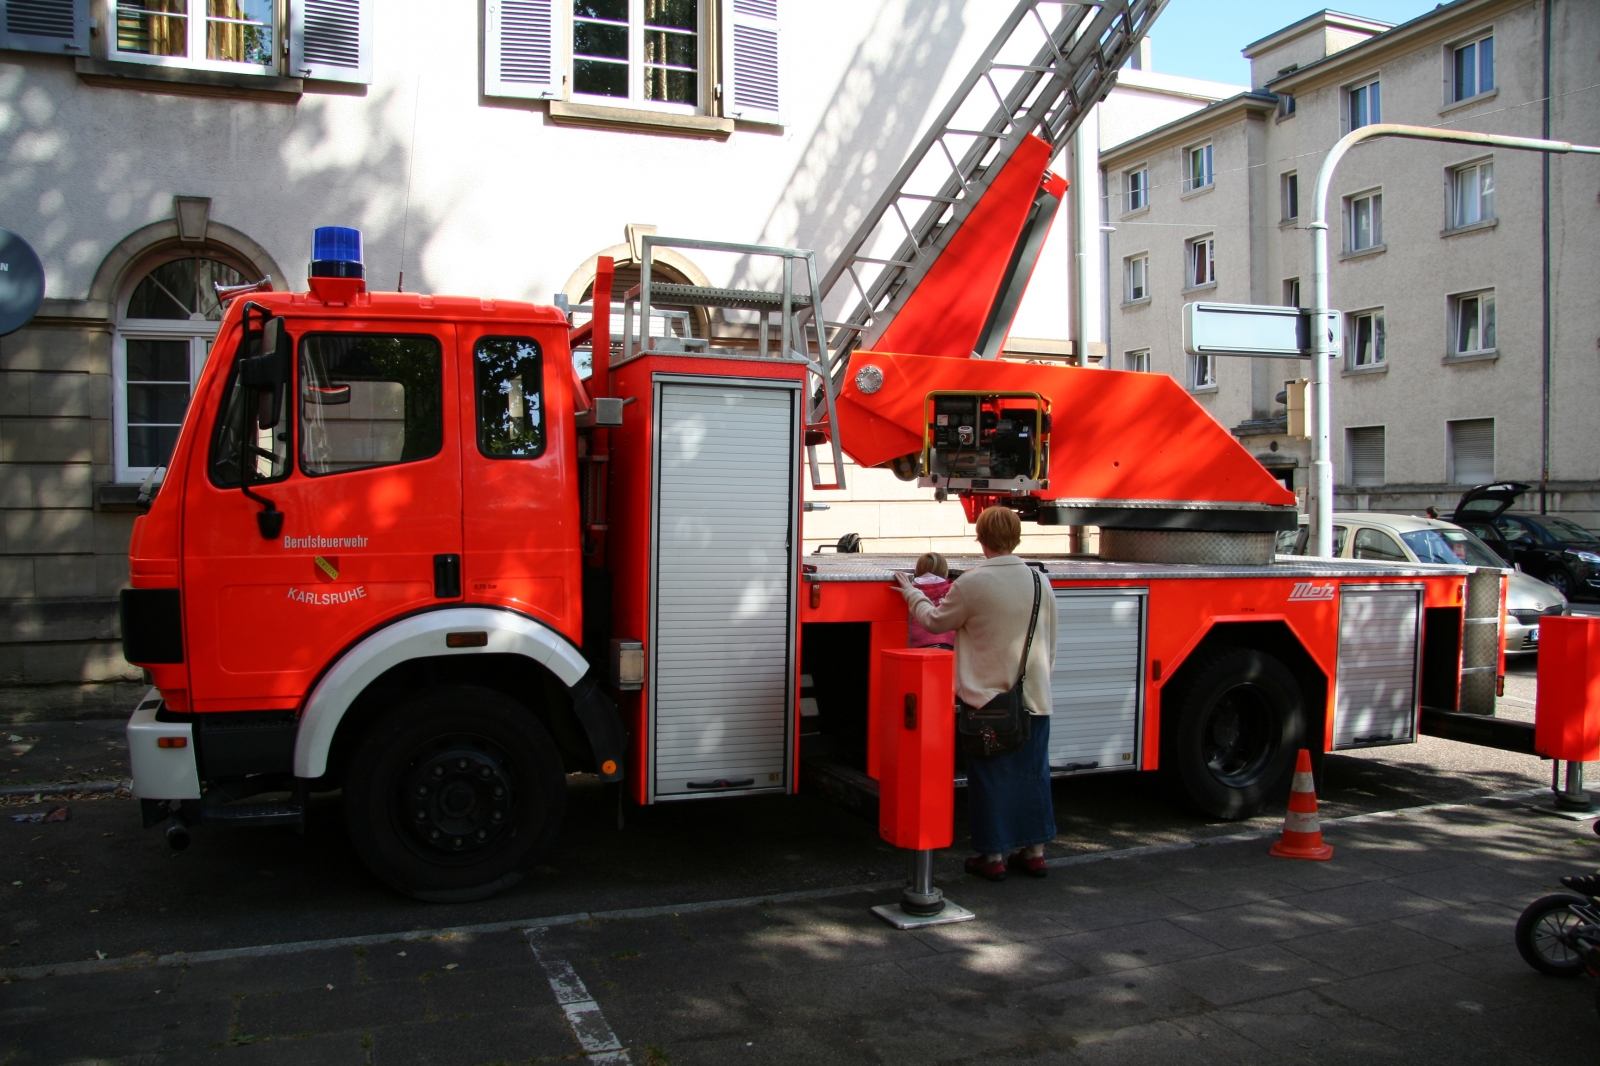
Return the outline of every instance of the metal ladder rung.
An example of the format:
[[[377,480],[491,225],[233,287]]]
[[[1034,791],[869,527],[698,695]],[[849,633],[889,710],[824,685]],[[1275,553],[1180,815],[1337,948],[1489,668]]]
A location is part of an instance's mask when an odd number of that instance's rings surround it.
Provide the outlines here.
[[[889,266],[904,267],[911,267],[916,265],[915,261],[907,261],[887,259],[856,255],[851,258],[855,262],[872,263]]]
[[[907,192],[902,192],[897,195],[904,198],[914,199],[953,204],[962,202],[960,197],[943,196],[930,194],[923,194]]]

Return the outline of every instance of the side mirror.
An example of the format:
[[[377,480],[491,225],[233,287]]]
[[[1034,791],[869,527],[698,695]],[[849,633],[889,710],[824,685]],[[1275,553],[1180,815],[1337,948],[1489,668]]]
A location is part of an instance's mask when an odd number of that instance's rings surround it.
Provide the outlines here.
[[[282,406],[283,394],[290,380],[292,363],[292,339],[288,333],[285,320],[280,316],[266,320],[262,330],[261,351],[259,355],[245,359],[241,368],[242,385],[264,395],[257,422],[262,430],[276,427]]]

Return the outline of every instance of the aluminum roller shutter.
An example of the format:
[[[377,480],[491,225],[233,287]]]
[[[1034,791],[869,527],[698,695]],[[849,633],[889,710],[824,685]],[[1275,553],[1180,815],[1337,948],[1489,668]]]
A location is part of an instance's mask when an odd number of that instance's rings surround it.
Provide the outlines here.
[[[1351,590],[1341,589],[1338,663],[1333,746],[1336,750],[1413,741],[1418,710],[1416,678],[1419,646],[1419,591],[1414,589]]]
[[[793,624],[796,565],[793,555],[798,443],[796,389],[662,383],[658,387],[654,637],[652,661],[654,796],[661,799],[722,792],[784,789],[788,787],[794,678]]]
[[[1137,749],[1142,705],[1144,590],[1056,590],[1059,619],[1052,687],[1053,714],[1050,729],[1049,763],[1056,770],[1076,763],[1084,772],[1099,771],[1138,768]]]

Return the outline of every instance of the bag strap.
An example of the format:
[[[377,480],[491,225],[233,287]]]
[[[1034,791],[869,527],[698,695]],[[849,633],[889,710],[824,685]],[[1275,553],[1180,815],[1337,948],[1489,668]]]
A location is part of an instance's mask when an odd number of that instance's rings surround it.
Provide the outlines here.
[[[1022,686],[1026,676],[1027,665],[1032,641],[1035,631],[1040,606],[1041,596],[1040,579],[1030,567],[1028,571],[1033,587],[1033,608],[1026,640],[1022,655],[1020,671],[1016,686]]]

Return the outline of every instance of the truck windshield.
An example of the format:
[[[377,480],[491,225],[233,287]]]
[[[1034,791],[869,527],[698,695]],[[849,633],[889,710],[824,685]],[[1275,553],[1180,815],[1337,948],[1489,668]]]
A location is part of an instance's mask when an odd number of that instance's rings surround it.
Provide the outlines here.
[[[301,464],[304,472],[315,477],[429,458],[442,448],[442,348],[435,337],[352,333],[307,334],[300,342],[301,422]]]
[[[1402,533],[1401,537],[1421,562],[1454,565],[1466,565],[1504,568],[1504,562],[1475,536],[1465,529],[1425,529]]]

